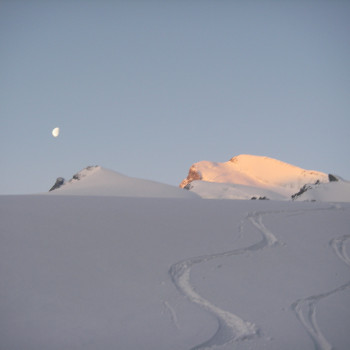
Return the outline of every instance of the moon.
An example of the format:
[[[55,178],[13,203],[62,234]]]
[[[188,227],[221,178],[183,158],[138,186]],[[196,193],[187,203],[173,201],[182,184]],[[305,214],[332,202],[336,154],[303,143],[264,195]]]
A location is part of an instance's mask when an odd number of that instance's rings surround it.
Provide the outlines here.
[[[60,128],[58,127],[57,127],[53,129],[52,132],[53,137],[57,138],[58,137],[60,132]]]

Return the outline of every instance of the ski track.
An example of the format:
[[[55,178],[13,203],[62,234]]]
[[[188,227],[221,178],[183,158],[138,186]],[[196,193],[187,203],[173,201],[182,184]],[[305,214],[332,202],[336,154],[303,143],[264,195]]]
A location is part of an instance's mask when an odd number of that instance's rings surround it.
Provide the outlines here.
[[[345,242],[346,240],[350,239],[350,235],[346,235],[339,237],[335,238],[330,241],[330,244],[338,257],[344,262],[348,265],[350,266],[350,258],[347,253],[346,251],[346,247]]]
[[[169,312],[172,323],[174,324],[177,329],[180,329],[176,313],[174,309],[167,301],[163,301],[163,305],[165,310],[168,312]]]
[[[237,341],[251,338],[258,335],[258,329],[254,324],[244,320],[238,316],[228,311],[223,310],[208,301],[195,291],[190,282],[190,273],[191,269],[194,265],[207,262],[219,258],[243,254],[257,251],[269,246],[280,245],[274,234],[265,227],[262,221],[263,215],[278,213],[282,211],[271,211],[269,212],[253,212],[248,214],[241,222],[239,229],[240,234],[243,230],[243,226],[248,222],[252,223],[262,235],[262,239],[256,243],[250,246],[220,253],[200,256],[187,259],[173,264],[169,270],[169,274],[176,288],[192,302],[198,305],[215,316],[218,322],[218,328],[215,334],[208,340],[190,349],[195,350],[211,349],[215,347],[227,344],[233,341]]]
[[[316,317],[317,303],[324,298],[344,290],[350,287],[350,281],[328,292],[299,299],[291,305],[294,311],[298,320],[300,321],[313,342],[315,350],[332,350],[333,348],[331,344],[327,340],[318,326]],[[350,259],[346,251],[346,247],[345,242],[350,239],[350,235],[343,235],[343,236],[334,238],[328,243],[333,249],[338,258],[350,266]],[[340,209],[333,206],[327,209]]]
[[[316,305],[320,300],[350,287],[350,281],[345,284],[326,293],[311,296],[304,298],[298,300],[292,304],[292,308],[296,314],[297,318],[302,324],[309,335],[313,341],[315,350],[333,350],[332,346],[326,339],[322,333],[317,323],[316,314],[317,309]]]

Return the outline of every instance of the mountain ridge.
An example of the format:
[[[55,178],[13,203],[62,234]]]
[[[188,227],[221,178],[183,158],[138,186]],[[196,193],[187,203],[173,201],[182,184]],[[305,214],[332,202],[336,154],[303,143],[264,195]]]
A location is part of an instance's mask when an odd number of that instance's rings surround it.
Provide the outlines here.
[[[228,162],[222,162],[202,161],[192,164],[189,170],[188,175],[179,185],[180,188],[185,188],[196,193],[203,198],[242,199],[263,199],[286,200],[319,200],[327,201],[328,196],[326,192],[331,193],[333,189],[336,189],[337,196],[331,195],[329,198],[335,199],[339,197],[342,201],[346,201],[350,200],[350,193],[347,185],[340,177],[315,170],[308,170],[270,157],[242,154],[231,158]],[[330,185],[325,187],[326,183],[341,181],[341,185]],[[309,190],[314,193],[314,197],[309,195],[303,193]],[[346,193],[341,195],[342,188]],[[317,193],[321,191],[321,196]]]
[[[188,177],[181,182],[180,187],[184,187],[193,180],[201,180],[209,182],[232,183],[243,185],[262,186],[272,183],[275,185],[283,185],[294,184],[297,180],[298,184],[313,183],[318,180],[321,182],[328,182],[328,174],[322,172],[311,170],[307,170],[276,159],[263,156],[258,156],[243,154],[231,158],[229,161],[221,163],[219,162],[203,161],[195,163],[191,166]]]
[[[57,178],[56,182],[49,192],[49,194],[58,195],[109,196],[134,197],[161,198],[194,198],[199,197],[195,194],[181,189],[177,187],[149,180],[135,178],[124,175],[115,171],[104,168],[100,166],[89,166],[76,173],[68,182],[61,178]]]
[[[130,177],[115,171],[98,166],[89,166],[76,173],[68,182],[64,178],[59,177],[49,191],[49,194],[58,195],[109,196],[158,198],[194,198],[217,199],[238,199],[242,200],[259,199],[309,201],[350,201],[350,184],[337,176],[313,170],[306,170],[279,160],[263,156],[258,156],[243,154],[232,158],[225,163],[207,161],[203,161],[193,164],[190,168],[187,178],[182,181],[179,187],[163,184],[158,182]]]

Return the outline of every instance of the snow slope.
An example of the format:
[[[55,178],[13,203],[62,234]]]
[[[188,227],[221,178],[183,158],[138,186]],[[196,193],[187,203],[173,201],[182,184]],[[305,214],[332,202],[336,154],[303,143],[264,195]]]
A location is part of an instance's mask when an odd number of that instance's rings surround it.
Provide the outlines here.
[[[54,350],[69,349],[80,350],[143,349],[148,350],[231,349],[246,350],[349,349],[350,299],[350,203],[211,200],[172,198],[137,198],[102,196],[30,195],[26,196],[0,196],[0,348],[8,350]]]
[[[104,196],[116,196],[139,197],[170,198],[189,198],[198,197],[194,194],[176,187],[148,180],[133,178],[99,166],[89,166],[74,175],[72,179],[67,182],[61,187],[54,190],[49,194],[60,195],[87,195],[91,196],[95,195]]]
[[[287,200],[291,199],[290,196],[284,195],[274,190],[258,187],[227,183],[220,183],[203,181],[199,180],[194,180],[185,188],[189,188],[190,192],[195,193],[199,196],[206,199],[232,199],[249,200],[253,198],[257,199],[261,198],[265,198],[273,200]]]
[[[200,197],[208,199],[244,199],[242,200],[257,199],[286,200],[292,200],[291,196],[283,195],[279,192],[258,187],[239,185],[229,183],[225,184],[210,182],[196,180],[191,182],[190,186],[190,192],[198,194]],[[341,179],[336,182],[322,183],[303,186],[307,190],[298,196],[299,191],[293,195],[293,200],[300,201],[311,201],[334,202],[350,202],[350,183]]]
[[[322,183],[314,185],[307,186],[307,190],[299,196],[297,196],[295,200],[300,201],[312,201],[335,202],[350,202],[350,182],[342,180],[338,181],[339,182]]]
[[[203,161],[193,164],[190,169],[187,178],[182,181],[180,187],[186,187],[205,198],[250,199],[253,192],[255,196],[266,196],[272,199],[290,199],[290,196],[295,193],[305,184],[313,184],[317,182],[325,183],[329,181],[327,174],[321,172],[306,170],[272,158],[250,155],[239,155],[224,163]],[[214,187],[207,183],[219,183],[224,185]],[[206,183],[198,185],[198,181],[203,181]]]

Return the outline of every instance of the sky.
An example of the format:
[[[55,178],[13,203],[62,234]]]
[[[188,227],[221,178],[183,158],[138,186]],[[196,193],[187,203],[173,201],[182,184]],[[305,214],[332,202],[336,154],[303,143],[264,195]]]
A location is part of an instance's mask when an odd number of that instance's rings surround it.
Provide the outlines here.
[[[223,162],[239,154],[263,155],[305,168],[339,175],[350,181],[350,1],[208,1],[36,1],[0,0],[0,151],[1,171],[0,194],[22,194],[47,192],[59,176],[68,178],[88,165],[99,165],[129,176],[147,179],[178,186],[193,163],[203,160]],[[60,126],[60,135],[55,139],[50,132]]]

